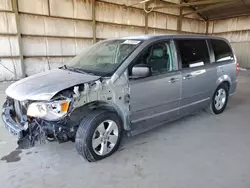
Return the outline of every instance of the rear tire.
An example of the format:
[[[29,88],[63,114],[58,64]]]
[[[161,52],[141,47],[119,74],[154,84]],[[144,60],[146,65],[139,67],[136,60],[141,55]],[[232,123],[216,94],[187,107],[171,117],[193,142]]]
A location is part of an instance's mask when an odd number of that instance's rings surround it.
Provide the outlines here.
[[[103,159],[113,154],[118,148],[121,140],[123,128],[122,127],[122,122],[117,113],[109,111],[103,110],[93,110],[91,114],[85,117],[81,122],[79,126],[76,134],[75,143],[75,147],[79,155],[81,155],[86,161],[92,162]]]
[[[218,86],[214,93],[209,106],[206,110],[208,112],[215,115],[221,114],[225,109],[227,105],[229,93],[229,89],[227,85],[226,84],[222,84]]]

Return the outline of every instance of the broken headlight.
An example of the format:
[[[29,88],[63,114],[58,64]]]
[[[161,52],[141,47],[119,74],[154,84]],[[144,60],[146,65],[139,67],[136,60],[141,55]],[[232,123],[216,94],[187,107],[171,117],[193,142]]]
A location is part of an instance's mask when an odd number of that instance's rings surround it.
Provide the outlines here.
[[[58,101],[48,102],[36,102],[32,103],[28,106],[27,115],[28,116],[40,118],[50,121],[57,120],[65,116],[68,112],[69,107],[70,103],[70,100],[56,100]]]

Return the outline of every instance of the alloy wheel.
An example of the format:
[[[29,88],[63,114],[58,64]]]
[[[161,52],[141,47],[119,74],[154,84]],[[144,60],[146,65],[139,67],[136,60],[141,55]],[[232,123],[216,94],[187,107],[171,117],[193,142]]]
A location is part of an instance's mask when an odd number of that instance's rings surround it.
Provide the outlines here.
[[[217,110],[221,110],[225,104],[226,102],[226,93],[225,89],[221,88],[217,91],[217,92],[214,99],[214,105],[216,109]]]
[[[116,123],[114,121],[110,120],[105,120],[107,121],[104,121],[99,125],[98,126],[94,132],[92,139],[92,147],[94,151],[97,155],[102,155],[100,156],[106,155],[109,153],[110,153],[117,143],[118,139],[118,127]]]

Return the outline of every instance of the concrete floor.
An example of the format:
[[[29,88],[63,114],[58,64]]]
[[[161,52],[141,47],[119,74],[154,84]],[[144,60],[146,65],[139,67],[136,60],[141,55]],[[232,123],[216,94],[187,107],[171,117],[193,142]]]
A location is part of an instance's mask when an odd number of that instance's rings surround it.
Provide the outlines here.
[[[87,163],[77,154],[74,148],[74,144],[70,142],[63,144],[53,143],[21,151],[15,150],[16,146],[15,137],[10,135],[1,124],[0,129],[0,159],[0,185],[4,188],[40,188],[44,187],[57,188],[91,188],[100,187],[104,188],[108,187],[131,188],[147,187],[154,188],[230,188],[250,188],[250,100],[249,96],[250,92],[250,72],[241,72],[239,79],[237,94],[231,98],[226,111],[221,115],[215,116],[202,112],[196,115],[156,129],[132,138],[125,138],[119,151],[112,156],[106,159],[96,163]],[[1,91],[0,98],[2,104],[4,100],[4,89],[7,85],[2,83],[0,86]]]

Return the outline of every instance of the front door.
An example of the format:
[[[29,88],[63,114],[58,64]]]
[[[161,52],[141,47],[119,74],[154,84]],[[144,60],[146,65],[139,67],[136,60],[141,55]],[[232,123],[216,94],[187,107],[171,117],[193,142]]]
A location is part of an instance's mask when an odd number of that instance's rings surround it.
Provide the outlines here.
[[[181,82],[181,75],[179,71],[177,71],[177,62],[173,56],[173,51],[170,43],[171,42],[167,41],[154,44],[146,49],[142,52],[139,58],[137,58],[133,65],[140,64],[146,64],[151,67],[152,75],[148,77],[144,78],[135,79],[130,79],[130,93],[131,95],[130,106],[132,114],[131,113],[132,126],[136,124],[141,128],[147,127],[152,128],[158,124],[176,117],[178,114],[178,109],[180,100]]]
[[[177,47],[181,65],[182,85],[181,99],[180,106],[180,115],[184,115],[189,114],[199,109],[204,108],[208,105],[210,100],[211,90],[214,84],[214,80],[213,80],[215,72],[210,63],[210,58],[209,54],[208,47],[206,40],[200,39],[180,39],[175,41]]]

